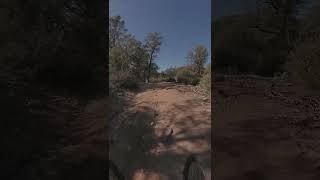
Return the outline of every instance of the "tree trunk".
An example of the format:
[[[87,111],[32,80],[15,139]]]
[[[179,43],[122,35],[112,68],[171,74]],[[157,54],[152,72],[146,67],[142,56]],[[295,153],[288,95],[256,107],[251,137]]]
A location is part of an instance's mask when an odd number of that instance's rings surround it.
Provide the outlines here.
[[[150,55],[148,68],[148,72],[146,80],[146,83],[149,83],[150,76],[151,70],[151,66],[154,52],[154,51],[153,49]]]
[[[148,67],[148,73],[146,81],[146,83],[149,83],[150,76],[151,68],[152,59],[150,58],[149,64]]]

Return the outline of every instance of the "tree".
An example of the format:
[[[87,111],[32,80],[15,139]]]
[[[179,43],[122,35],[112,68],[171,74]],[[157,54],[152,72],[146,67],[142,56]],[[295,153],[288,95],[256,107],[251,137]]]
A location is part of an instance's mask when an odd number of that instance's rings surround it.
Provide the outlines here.
[[[200,77],[204,69],[204,66],[207,61],[208,56],[208,52],[206,48],[205,47],[201,45],[197,45],[195,48],[188,52],[187,56],[187,60],[190,62],[192,69],[195,74],[196,75]]]
[[[174,78],[176,75],[176,68],[172,67],[169,68],[164,71],[164,74],[169,78]]]
[[[130,68],[129,71],[134,75],[136,79],[142,80],[144,78],[143,73],[147,67],[148,63],[148,55],[141,42],[137,40],[132,36],[128,38],[126,42],[127,48],[126,52],[128,53],[129,67]]]
[[[143,44],[139,41],[131,34],[127,33],[122,38],[120,42],[114,47],[109,49],[109,60],[110,72],[110,76],[112,80],[119,81],[128,79],[135,80],[143,80],[144,76],[143,72],[147,70],[148,64],[148,54],[144,48]]]
[[[159,76],[159,72],[158,72],[160,68],[159,67],[156,63],[152,63],[150,70],[150,77],[158,77]]]
[[[120,45],[119,44],[121,40],[124,36],[126,34],[127,30],[125,27],[125,23],[124,20],[122,20],[121,16],[117,15],[119,16],[111,16],[109,19],[109,47],[112,48],[118,45]]]
[[[149,81],[149,77],[150,79],[152,65],[153,61],[157,56],[160,51],[160,47],[162,43],[162,40],[163,38],[159,32],[151,32],[153,33],[148,33],[145,40],[145,47],[147,54],[148,52],[149,59],[148,66],[147,70],[148,72],[145,79],[147,84]]]
[[[150,76],[157,75],[159,67],[153,61],[156,56],[159,52],[162,38],[160,33],[149,33],[146,38],[144,44],[136,39],[132,34],[128,33],[125,27],[125,23],[120,16],[114,16],[110,18],[109,37],[109,55],[110,79],[117,82],[128,80],[135,81],[140,80],[144,80],[149,81]]]
[[[61,108],[67,113],[72,113],[72,109],[82,107],[77,103],[73,104],[71,109],[67,99],[81,100],[88,101],[94,95],[106,92],[107,84],[106,53],[107,39],[106,32],[107,2],[100,0],[79,0],[75,1],[57,0],[42,1],[38,0],[27,1],[19,0],[5,0],[0,2],[1,11],[0,16],[1,22],[7,25],[0,27],[1,34],[0,57],[0,95],[2,112],[0,125],[2,148],[0,158],[5,166],[1,166],[0,179],[18,179],[22,177],[26,179],[49,179],[53,177],[47,171],[54,171],[59,179],[77,179],[90,171],[81,171],[78,167],[85,162],[77,162],[79,166],[74,163],[69,156],[54,156],[57,163],[52,166],[41,159],[53,157],[48,148],[59,143],[60,138],[56,135],[62,134],[56,129],[61,129],[66,121],[62,119],[61,123],[57,124],[55,118],[45,114],[55,114],[62,117]],[[58,104],[67,106],[53,109],[54,104],[51,100],[57,94],[61,95]],[[72,171],[66,171],[59,166],[65,166],[64,159],[68,159],[70,167],[74,167]],[[70,145],[66,142],[63,146],[54,148],[57,152]],[[95,165],[101,163],[88,156],[88,160]],[[45,106],[32,106],[33,102],[40,102]],[[105,150],[98,148],[95,152],[104,154]],[[99,179],[101,173],[91,174]],[[82,153],[72,153],[76,156]],[[103,155],[99,159],[106,159]],[[33,155],[39,155],[35,159]],[[96,172],[103,172],[102,169]],[[78,141],[79,145],[83,142]],[[44,112],[40,114],[36,112]]]

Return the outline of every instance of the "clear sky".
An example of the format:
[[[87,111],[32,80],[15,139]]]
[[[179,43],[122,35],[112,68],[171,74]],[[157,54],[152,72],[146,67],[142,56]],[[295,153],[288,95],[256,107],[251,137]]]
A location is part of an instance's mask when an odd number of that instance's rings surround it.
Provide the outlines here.
[[[111,16],[116,15],[120,15],[125,21],[126,27],[130,33],[134,35],[138,40],[143,41],[148,32],[160,32],[164,37],[164,42],[161,48],[159,55],[156,60],[157,64],[160,66],[160,70],[163,70],[171,66],[178,66],[185,65],[187,52],[198,44],[202,44],[208,49],[209,55],[208,61],[211,61],[210,50],[211,52],[211,0],[109,0],[109,13]]]

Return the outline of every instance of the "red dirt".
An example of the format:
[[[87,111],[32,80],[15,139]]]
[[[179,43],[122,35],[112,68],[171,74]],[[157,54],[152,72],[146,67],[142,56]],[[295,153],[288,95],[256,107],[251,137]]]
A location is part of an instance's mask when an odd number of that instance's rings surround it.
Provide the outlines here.
[[[178,179],[182,179],[182,171],[187,157],[191,154],[196,154],[206,174],[206,179],[211,179],[211,165],[210,160],[211,150],[211,106],[210,99],[202,97],[196,94],[191,90],[191,86],[181,86],[170,83],[158,83],[154,84],[149,84],[145,86],[137,93],[129,99],[129,105],[123,113],[122,112],[124,121],[134,122],[132,126],[118,131],[119,135],[118,142],[111,146],[111,152],[110,156],[115,162],[119,164],[120,168],[125,174],[128,179],[133,179],[137,180],[144,179],[170,179],[174,180]],[[173,132],[171,141],[164,142],[165,137],[165,131],[172,128]],[[130,146],[125,151],[125,144]]]

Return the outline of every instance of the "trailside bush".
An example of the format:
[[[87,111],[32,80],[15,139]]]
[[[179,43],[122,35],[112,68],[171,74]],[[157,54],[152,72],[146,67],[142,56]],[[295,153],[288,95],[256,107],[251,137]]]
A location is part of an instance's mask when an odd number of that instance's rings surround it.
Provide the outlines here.
[[[177,80],[178,83],[182,83],[190,85],[196,85],[198,84],[200,79],[194,74],[189,70],[187,69],[182,69],[178,71],[176,76]]]
[[[133,80],[129,79],[122,81],[119,83],[119,87],[124,89],[133,90],[138,89],[139,87],[137,82]]]
[[[200,81],[200,87],[207,91],[208,92],[210,92],[211,88],[211,64],[208,64],[203,75],[203,76]]]
[[[169,67],[171,68],[166,69],[164,72],[165,81],[168,82],[176,82],[176,79],[175,79],[177,72],[177,68]]]
[[[166,82],[176,82],[176,80],[172,77],[168,77],[166,80]]]

